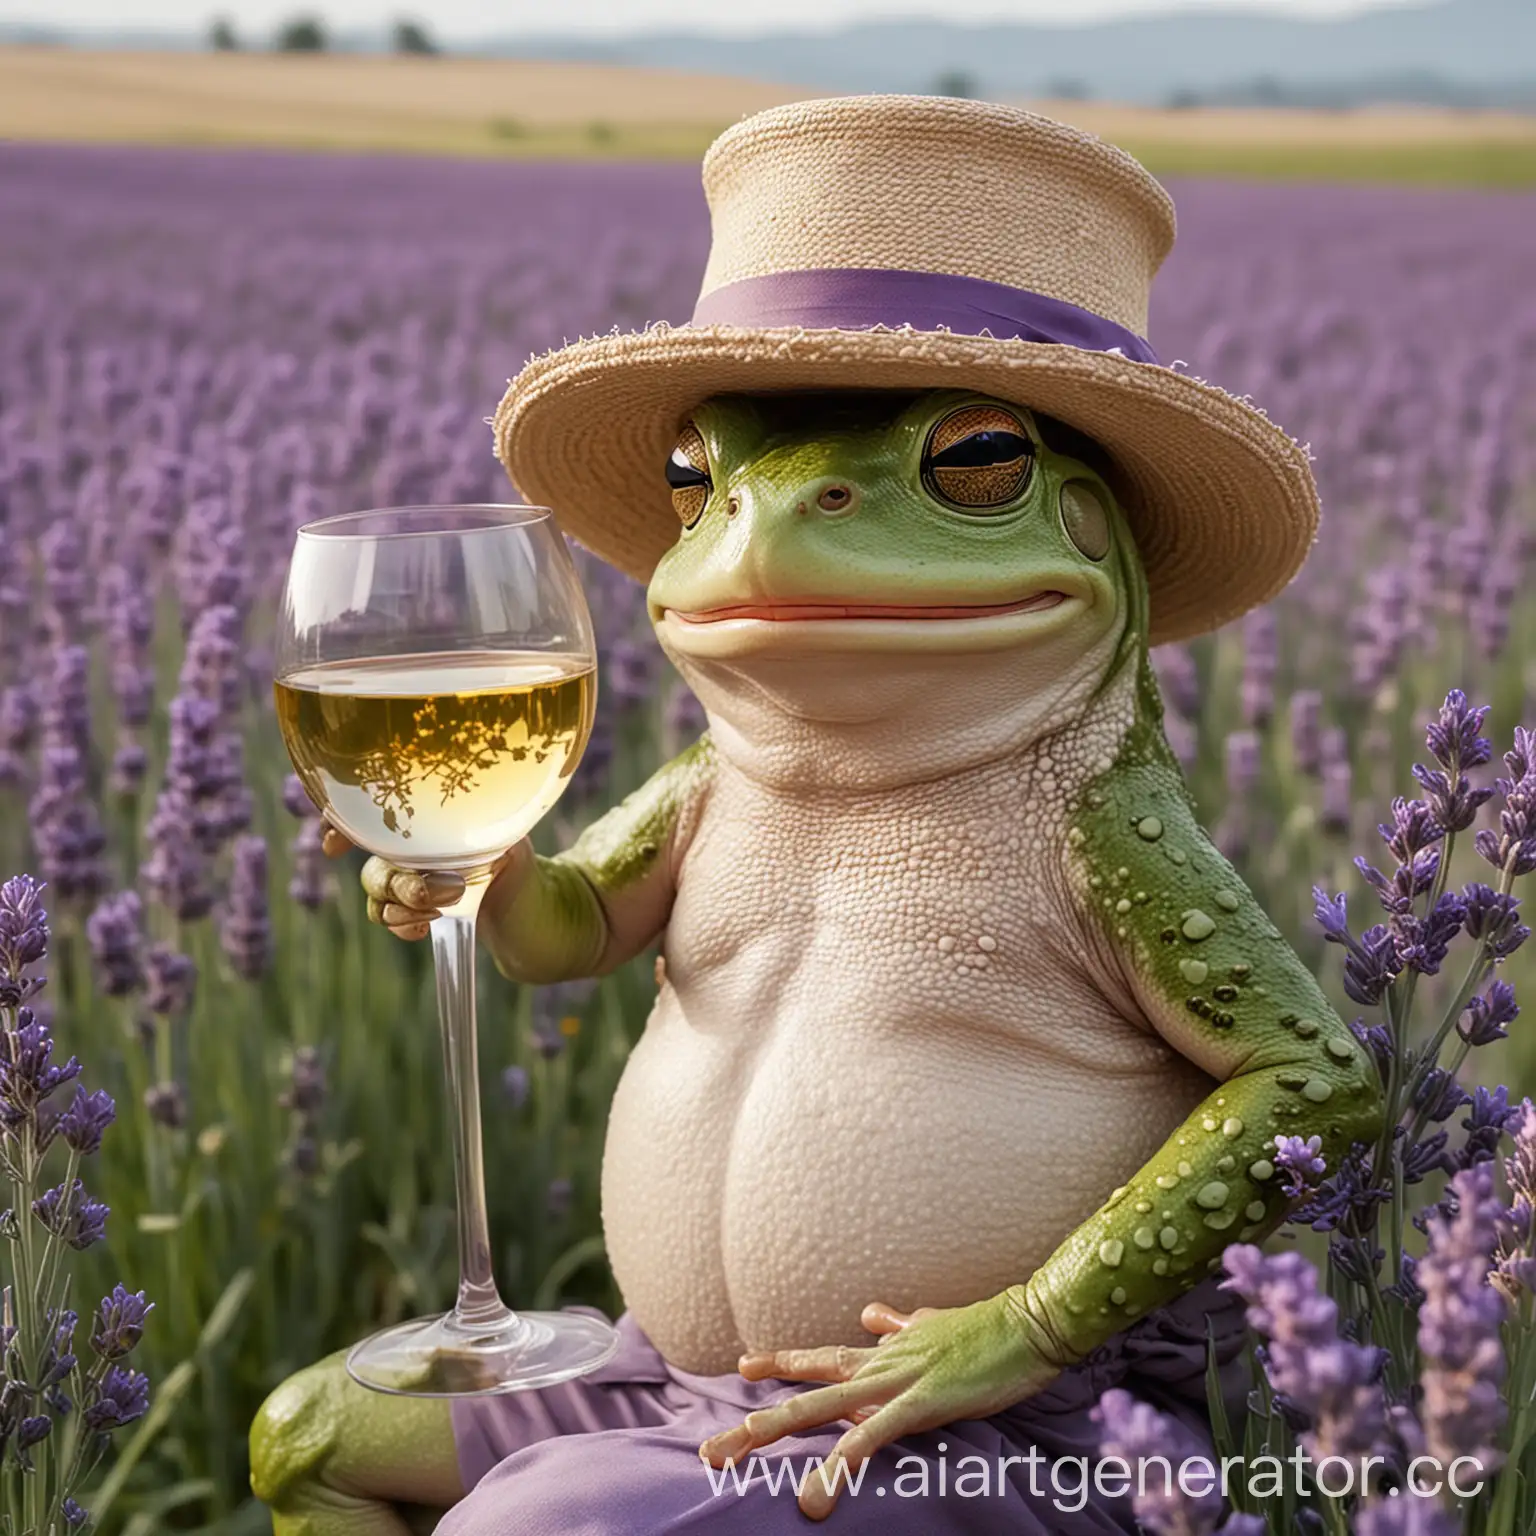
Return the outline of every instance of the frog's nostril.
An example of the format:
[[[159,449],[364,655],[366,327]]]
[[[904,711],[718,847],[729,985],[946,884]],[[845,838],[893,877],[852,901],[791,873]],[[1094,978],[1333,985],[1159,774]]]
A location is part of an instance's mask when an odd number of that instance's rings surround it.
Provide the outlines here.
[[[727,516],[732,517],[737,515],[740,509],[740,500],[736,497],[729,497],[727,503]]]
[[[852,488],[843,483],[833,483],[822,489],[817,498],[817,504],[822,511],[835,514],[849,511],[853,505],[855,498]]]

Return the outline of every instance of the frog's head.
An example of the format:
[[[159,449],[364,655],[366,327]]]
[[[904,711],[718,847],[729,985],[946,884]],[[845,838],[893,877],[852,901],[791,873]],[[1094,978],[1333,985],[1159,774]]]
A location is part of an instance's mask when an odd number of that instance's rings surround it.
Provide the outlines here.
[[[1146,590],[1135,549],[1095,446],[1066,427],[982,394],[943,390],[715,396],[691,414],[666,470],[681,531],[649,581],[648,606],[662,644],[717,718],[772,707],[803,722],[868,723],[899,709],[906,717],[985,713],[1006,737],[1091,696],[1145,632]]]

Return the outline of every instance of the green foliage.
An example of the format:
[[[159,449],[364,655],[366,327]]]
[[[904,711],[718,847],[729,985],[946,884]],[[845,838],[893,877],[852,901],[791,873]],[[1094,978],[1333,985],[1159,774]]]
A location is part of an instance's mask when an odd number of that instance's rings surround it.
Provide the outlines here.
[[[401,18],[395,22],[392,31],[392,47],[397,54],[426,56],[439,54],[440,50],[424,23],[408,18]]]
[[[325,52],[329,46],[328,34],[324,22],[316,15],[299,15],[288,20],[279,27],[274,44],[276,50],[282,52]]]
[[[228,16],[219,16],[211,23],[208,36],[208,46],[215,51],[239,51],[242,45],[233,22]]]

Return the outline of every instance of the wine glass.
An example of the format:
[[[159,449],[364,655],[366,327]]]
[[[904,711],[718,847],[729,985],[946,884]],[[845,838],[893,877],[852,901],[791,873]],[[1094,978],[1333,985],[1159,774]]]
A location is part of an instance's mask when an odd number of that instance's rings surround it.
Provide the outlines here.
[[[605,1321],[579,1312],[513,1313],[497,1292],[488,1233],[477,1073],[474,924],[496,861],[531,830],[564,790],[588,740],[595,701],[595,643],[588,606],[566,544],[547,509],[518,506],[407,506],[351,513],[308,524],[298,531],[280,615],[275,688],[282,737],[304,788],[334,826],[360,847],[405,869],[462,874],[465,894],[430,923],[456,1172],[460,1282],[452,1313],[396,1325],[355,1345],[346,1363],[355,1380],[376,1390],[414,1396],[480,1395],[543,1386],[589,1372],[613,1355],[618,1335]]]

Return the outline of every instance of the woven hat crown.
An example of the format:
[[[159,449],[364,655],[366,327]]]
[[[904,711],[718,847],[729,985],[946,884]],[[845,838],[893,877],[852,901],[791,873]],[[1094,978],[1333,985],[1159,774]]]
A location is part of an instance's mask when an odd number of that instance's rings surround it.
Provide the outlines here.
[[[871,268],[954,274],[1035,292],[1081,307],[1144,336],[1151,279],[1174,243],[1174,205],[1160,185],[1130,156],[1090,135],[1014,107],[948,98],[861,96],[793,103],[749,117],[716,140],[703,162],[704,185],[712,216],[713,242],[701,295],[746,278],[806,269]]]

